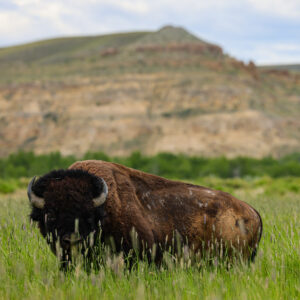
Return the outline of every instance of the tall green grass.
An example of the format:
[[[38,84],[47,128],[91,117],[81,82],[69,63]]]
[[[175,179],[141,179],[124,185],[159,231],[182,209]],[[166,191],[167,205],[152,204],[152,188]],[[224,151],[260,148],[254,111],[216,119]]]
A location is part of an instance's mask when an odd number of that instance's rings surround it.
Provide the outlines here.
[[[29,206],[25,190],[20,190],[16,193],[0,196],[0,299],[300,299],[300,229],[299,225],[300,207],[300,193],[289,192],[281,194],[271,190],[267,193],[261,194],[260,188],[252,190],[247,181],[239,179],[239,184],[233,187],[227,184],[229,180],[215,179],[214,183],[254,206],[261,214],[264,225],[264,229],[255,264],[248,265],[238,264],[229,269],[220,265],[212,265],[203,264],[200,269],[193,265],[189,267],[171,264],[158,268],[141,261],[137,265],[132,271],[127,270],[121,256],[112,256],[106,259],[106,264],[101,267],[100,271],[87,274],[79,265],[72,274],[59,271],[59,266],[56,258],[52,253],[36,227],[31,225],[28,218]],[[212,178],[195,182],[203,185],[212,184]],[[273,179],[262,179],[260,187],[266,189],[267,182]]]

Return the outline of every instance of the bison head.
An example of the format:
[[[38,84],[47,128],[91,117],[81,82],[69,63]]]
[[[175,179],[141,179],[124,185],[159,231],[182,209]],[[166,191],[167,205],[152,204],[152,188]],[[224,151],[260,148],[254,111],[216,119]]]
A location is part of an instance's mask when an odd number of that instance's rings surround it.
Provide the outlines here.
[[[55,170],[39,178],[38,180],[32,179],[28,186],[28,195],[32,208],[30,216],[32,220],[37,222],[40,230],[42,234],[50,245],[53,252],[60,257],[63,262],[71,261],[72,257],[72,249],[76,248],[80,248],[82,253],[91,248],[92,244],[91,240],[99,233],[101,222],[105,215],[103,204],[104,204],[108,193],[108,189],[104,180],[94,175],[82,170]]]

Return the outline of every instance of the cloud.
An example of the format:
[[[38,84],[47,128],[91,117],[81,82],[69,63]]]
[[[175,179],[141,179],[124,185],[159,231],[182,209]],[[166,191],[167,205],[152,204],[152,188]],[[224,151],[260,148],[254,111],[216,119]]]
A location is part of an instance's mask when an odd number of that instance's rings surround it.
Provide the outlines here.
[[[251,52],[251,53],[255,58],[256,63],[261,65],[266,64],[278,64],[282,63],[291,64],[298,62],[300,62],[300,53],[299,51],[300,47],[300,43],[296,43],[292,44],[272,44],[267,47],[263,44],[256,45]]]
[[[33,22],[29,17],[22,15],[15,11],[3,12],[0,11],[0,34],[2,41],[2,42],[19,41],[26,41],[26,39],[30,39],[30,36],[33,34],[34,30],[33,26]]]
[[[28,17],[24,16],[20,16],[18,12],[10,11],[12,12],[0,12],[0,19],[1,23],[0,30],[0,34],[3,35],[13,34],[14,32],[23,31],[31,26],[32,22]],[[13,26],[13,30],[11,29]]]
[[[269,42],[259,41],[255,43],[247,43],[246,45],[242,46],[238,44],[231,46],[228,52],[230,55],[247,62],[251,60],[259,65],[278,64],[294,64],[300,62],[300,42],[287,43]]]
[[[300,18],[300,1],[298,0],[247,0],[256,10],[269,15],[273,15],[282,17],[287,18],[292,18],[296,19]]]
[[[150,8],[149,3],[148,1],[141,1],[137,0],[127,1],[126,0],[122,1],[114,0],[116,1],[106,1],[104,2],[108,3],[118,9],[122,10],[126,12],[131,13],[142,15],[143,15],[150,12]]]

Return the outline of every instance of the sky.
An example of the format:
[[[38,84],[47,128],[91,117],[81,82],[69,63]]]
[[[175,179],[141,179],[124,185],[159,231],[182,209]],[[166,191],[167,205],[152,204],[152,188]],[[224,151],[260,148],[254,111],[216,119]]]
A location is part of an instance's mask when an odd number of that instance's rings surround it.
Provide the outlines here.
[[[0,47],[15,45],[38,40],[64,36],[93,35],[121,32],[151,30],[157,30],[163,26],[168,25],[180,26],[202,39],[220,45],[226,53],[246,62],[252,60],[257,64],[300,63],[300,0],[161,0],[8,0],[0,0]]]

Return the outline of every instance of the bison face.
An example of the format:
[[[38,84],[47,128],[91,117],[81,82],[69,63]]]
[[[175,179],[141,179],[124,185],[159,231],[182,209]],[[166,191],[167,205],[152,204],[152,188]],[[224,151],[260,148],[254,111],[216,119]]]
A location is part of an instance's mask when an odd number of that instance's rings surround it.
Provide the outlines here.
[[[50,245],[53,252],[60,257],[62,261],[68,261],[72,260],[72,254],[74,249],[79,250],[83,253],[92,247],[94,240],[99,234],[100,226],[105,214],[103,205],[106,199],[108,193],[108,189],[104,180],[82,170],[57,170],[45,175],[36,181],[34,177],[28,185],[28,197],[32,206],[31,219],[37,222],[40,230],[42,234]]]

